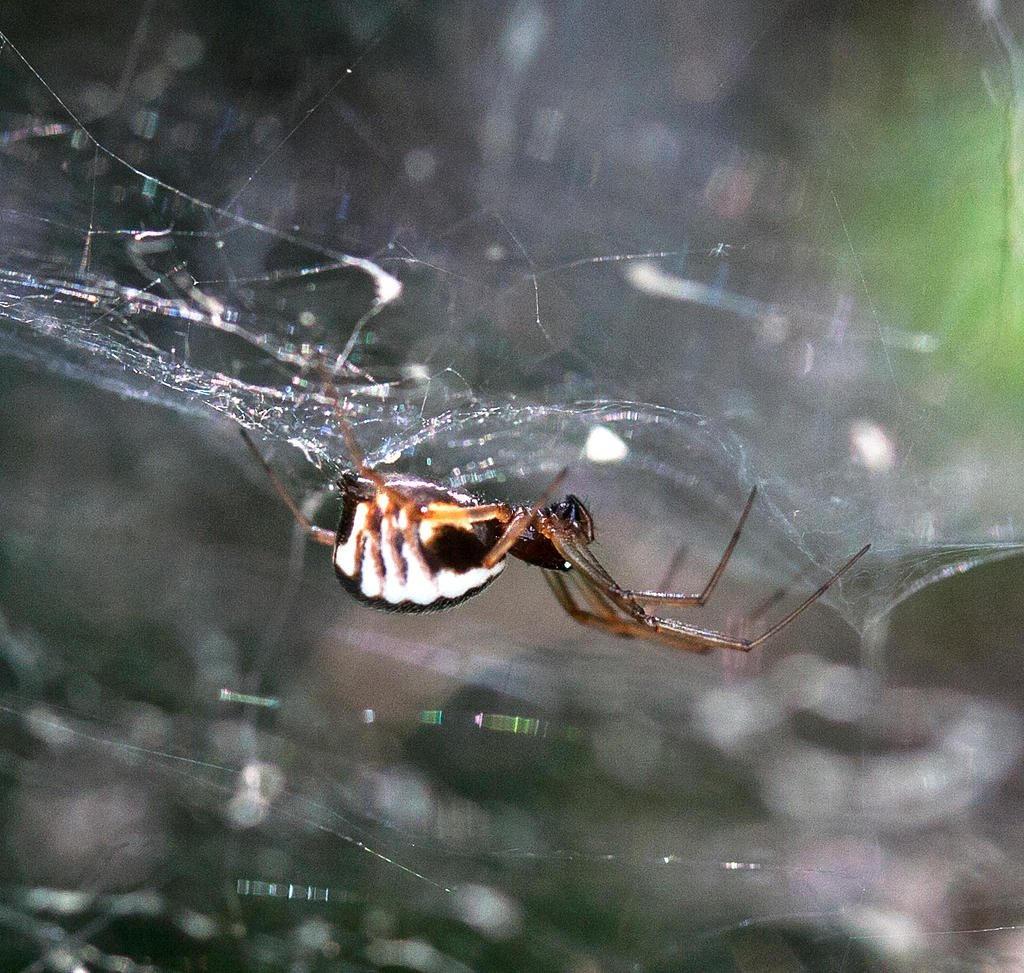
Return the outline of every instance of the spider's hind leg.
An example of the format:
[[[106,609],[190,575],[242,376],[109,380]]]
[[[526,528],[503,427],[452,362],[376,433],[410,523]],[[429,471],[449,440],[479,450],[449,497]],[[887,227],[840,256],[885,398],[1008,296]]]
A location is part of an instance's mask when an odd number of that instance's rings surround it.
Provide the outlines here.
[[[326,396],[331,404],[334,422],[341,434],[353,465],[361,476],[373,482],[379,490],[384,489],[385,479],[366,463],[364,454],[356,438],[351,424],[343,413],[339,396],[331,374],[321,356],[316,362]]]
[[[329,546],[333,546],[336,539],[336,533],[313,524],[302,512],[299,507],[261,453],[246,429],[240,426],[239,430],[244,441],[264,470],[275,489],[288,507],[296,521],[300,526],[311,538],[319,543]]]

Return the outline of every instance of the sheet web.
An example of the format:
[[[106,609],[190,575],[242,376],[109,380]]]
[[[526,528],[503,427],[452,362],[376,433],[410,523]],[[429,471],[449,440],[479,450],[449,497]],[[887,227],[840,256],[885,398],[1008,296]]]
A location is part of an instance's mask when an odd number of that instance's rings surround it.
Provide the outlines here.
[[[1022,740],[1018,708],[998,684],[998,643],[980,654],[994,675],[943,685],[953,625],[932,669],[918,664],[912,625],[894,608],[979,569],[1010,585],[1018,579],[1011,491],[970,482],[971,497],[946,489],[980,449],[993,481],[1016,460],[950,429],[933,403],[928,338],[890,318],[875,298],[840,197],[814,169],[725,133],[741,121],[675,113],[660,82],[677,39],[669,22],[642,37],[527,2],[446,18],[415,3],[350,9],[341,20],[274,32],[271,12],[252,45],[286,65],[274,80],[236,45],[229,65],[215,23],[154,2],[131,16],[125,37],[96,39],[103,66],[78,58],[64,28],[5,29],[0,349],[7,386],[3,632],[7,844],[0,941],[21,969],[184,969],[191,960],[254,969],[747,969],[745,955],[802,956],[811,968],[868,969],[880,958],[922,969],[946,952],[999,951],[1015,941],[1016,916],[970,918],[977,876],[1014,852],[1011,802],[992,795],[1012,783]],[[346,604],[322,558],[288,543],[289,519],[232,432],[249,427],[290,489],[329,527],[334,508],[322,492],[347,461],[334,409],[348,416],[371,464],[526,502],[563,466],[598,517],[598,553],[625,582],[700,587],[754,483],[760,498],[707,625],[734,631],[753,610],[768,620],[869,539],[872,557],[797,626],[751,658],[692,658],[575,629],[526,568],[460,611],[426,619],[389,619]],[[750,12],[718,28],[754,52],[786,28]],[[571,71],[611,44],[630,67],[600,83]],[[951,598],[975,605],[987,589],[971,580]],[[331,366],[340,405],[324,390],[319,363]],[[723,62],[723,84],[753,84]],[[982,827],[962,823],[980,802]]]

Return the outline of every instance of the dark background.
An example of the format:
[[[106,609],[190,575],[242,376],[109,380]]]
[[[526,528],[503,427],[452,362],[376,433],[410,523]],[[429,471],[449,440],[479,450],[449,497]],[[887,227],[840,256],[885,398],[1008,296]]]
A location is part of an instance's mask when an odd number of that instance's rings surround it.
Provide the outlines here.
[[[1016,10],[986,20],[974,5],[790,4],[150,4],[11,8],[2,21],[0,416],[0,952],[3,969],[837,970],[1011,969],[1020,949],[1020,519]],[[360,326],[341,391],[370,459],[509,499],[528,499],[563,465],[598,519],[599,555],[624,582],[656,585],[681,550],[673,584],[699,588],[727,539],[752,482],[761,490],[734,564],[700,623],[731,631],[781,588],[790,603],[868,540],[873,552],[839,590],[754,654],[696,657],[579,628],[561,613],[537,572],[517,564],[488,592],[447,614],[392,618],[355,605],[339,590],[322,549],[308,550],[234,429],[248,424],[294,493],[311,497],[345,461],[302,345],[339,353],[375,297],[372,279],[337,256],[365,257],[402,282],[402,297]],[[612,430],[629,449],[624,462],[600,462],[585,447],[596,425]]]

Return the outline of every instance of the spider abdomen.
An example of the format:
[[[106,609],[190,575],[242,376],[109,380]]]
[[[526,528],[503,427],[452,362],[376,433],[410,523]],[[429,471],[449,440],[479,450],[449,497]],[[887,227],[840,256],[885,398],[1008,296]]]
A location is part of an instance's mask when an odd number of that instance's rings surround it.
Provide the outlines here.
[[[432,611],[449,607],[481,591],[500,574],[506,564],[504,558],[487,567],[483,562],[503,529],[498,520],[438,520],[422,513],[436,503],[447,508],[475,505],[478,501],[419,481],[402,481],[390,489],[371,493],[355,483],[342,483],[345,494],[334,551],[334,566],[340,582],[353,596],[374,607],[391,611]]]

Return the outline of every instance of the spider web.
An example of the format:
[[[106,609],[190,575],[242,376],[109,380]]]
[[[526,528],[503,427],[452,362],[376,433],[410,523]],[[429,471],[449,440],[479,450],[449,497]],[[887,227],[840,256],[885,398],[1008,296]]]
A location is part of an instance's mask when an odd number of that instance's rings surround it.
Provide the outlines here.
[[[1013,822],[1022,734],[1013,663],[1019,640],[1019,414],[1000,396],[1014,339],[986,324],[966,343],[956,328],[980,298],[974,281],[1003,274],[1002,307],[1013,307],[1014,183],[1008,223],[934,274],[934,241],[901,236],[882,173],[897,153],[882,122],[924,126],[936,108],[879,106],[859,64],[942,45],[960,57],[955,73],[923,58],[914,76],[933,93],[964,89],[993,115],[993,155],[960,162],[997,184],[1015,155],[1018,48],[997,7],[904,20],[746,6],[580,10],[522,2],[477,9],[355,3],[298,16],[153,2],[90,23],[25,8],[0,28],[2,111],[0,641],[6,801],[0,948],[10,969],[360,969],[741,969],[768,953],[815,968],[866,969],[879,959],[929,968],[952,957],[995,963],[1019,943],[1019,884],[1000,868],[1021,853]],[[752,657],[690,657],[572,627],[534,572],[516,570],[457,613],[392,619],[344,602],[319,552],[309,552],[234,432],[249,427],[292,492],[330,526],[332,476],[349,462],[334,411],[346,414],[370,462],[505,499],[530,501],[562,467],[597,517],[599,555],[622,582],[700,589],[755,482],[760,494],[725,581],[700,622],[718,630],[767,623],[868,539],[873,552],[827,599]],[[332,367],[338,402],[323,387],[322,362]]]

